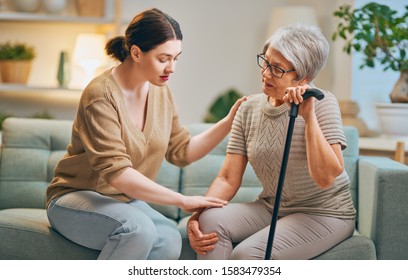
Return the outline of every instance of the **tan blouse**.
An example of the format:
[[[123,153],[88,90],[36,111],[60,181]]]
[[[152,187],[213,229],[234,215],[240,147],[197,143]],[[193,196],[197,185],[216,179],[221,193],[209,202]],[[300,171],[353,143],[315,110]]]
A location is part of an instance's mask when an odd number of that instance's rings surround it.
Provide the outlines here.
[[[47,205],[54,198],[70,192],[81,190],[91,190],[124,201],[129,201],[128,197],[108,184],[127,168],[132,167],[150,179],[154,180],[165,157],[170,162],[179,166],[186,166],[186,149],[190,139],[190,134],[180,123],[171,92],[167,86],[161,87],[150,85],[148,96],[146,122],[143,132],[134,126],[125,105],[121,90],[108,70],[93,80],[84,90],[79,105],[78,111],[73,124],[71,140],[66,153],[56,166],[53,179],[47,190]]]

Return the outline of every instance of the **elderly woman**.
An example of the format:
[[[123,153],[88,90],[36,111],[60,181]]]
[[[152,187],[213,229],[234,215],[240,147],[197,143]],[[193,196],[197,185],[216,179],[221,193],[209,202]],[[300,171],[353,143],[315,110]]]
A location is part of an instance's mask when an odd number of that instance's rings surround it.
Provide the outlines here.
[[[309,259],[317,256],[352,235],[355,225],[355,213],[349,188],[349,178],[344,168],[342,152],[346,145],[338,103],[334,95],[327,91],[323,91],[325,98],[319,101],[313,98],[303,101],[302,96],[308,88],[313,87],[312,82],[326,62],[329,49],[328,43],[317,27],[296,24],[281,28],[266,42],[262,53],[257,56],[262,76],[262,94],[252,96],[246,103],[242,104],[235,117],[228,146],[226,159],[217,177],[211,185],[206,195],[230,201],[239,189],[246,166],[249,160],[263,186],[263,190],[256,201],[248,203],[231,203],[221,208],[213,208],[194,213],[187,225],[191,246],[198,254],[198,259],[264,259],[270,224],[289,118],[288,113],[290,103],[299,104],[299,116],[296,120],[293,134],[291,153],[289,157],[271,259]]]

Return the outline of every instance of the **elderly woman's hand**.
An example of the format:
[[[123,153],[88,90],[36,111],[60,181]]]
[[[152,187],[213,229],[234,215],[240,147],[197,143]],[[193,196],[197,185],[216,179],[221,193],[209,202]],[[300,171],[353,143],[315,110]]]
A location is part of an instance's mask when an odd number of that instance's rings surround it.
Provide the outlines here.
[[[307,84],[306,84],[302,86],[292,87],[288,87],[285,92],[285,94],[283,98],[284,102],[290,106],[291,106],[291,103],[298,105],[300,104],[298,114],[304,118],[306,122],[308,118],[314,114],[314,99],[316,98],[310,98],[304,101],[303,103],[303,95],[306,91],[307,89],[312,88]]]
[[[198,218],[200,213],[194,213],[190,218],[187,224],[187,231],[190,243],[190,245],[194,251],[198,254],[203,255],[207,254],[207,252],[212,250],[215,248],[215,244],[218,242],[217,234],[215,233],[204,234],[200,231],[199,226]]]

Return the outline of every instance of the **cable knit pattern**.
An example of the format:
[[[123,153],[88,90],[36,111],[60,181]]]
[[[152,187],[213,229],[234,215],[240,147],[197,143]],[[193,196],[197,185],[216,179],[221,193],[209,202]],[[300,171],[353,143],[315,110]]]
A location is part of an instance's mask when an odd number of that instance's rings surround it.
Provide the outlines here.
[[[268,103],[268,97],[262,93],[252,97],[241,106],[234,121],[227,152],[246,155],[264,188],[258,198],[272,211],[274,200],[279,177],[289,121],[289,107],[285,104],[275,108]],[[338,176],[332,186],[326,189],[319,188],[314,182],[309,174],[307,162],[305,140],[305,124],[302,117],[298,116],[295,122],[285,180],[281,199],[280,216],[296,212],[301,212],[343,218],[354,218],[355,213],[349,189],[349,178],[345,170]],[[324,91],[325,97],[322,101],[316,101],[316,115],[324,136],[330,144],[339,143],[344,150],[346,146],[346,140],[343,131],[338,103],[334,95]]]

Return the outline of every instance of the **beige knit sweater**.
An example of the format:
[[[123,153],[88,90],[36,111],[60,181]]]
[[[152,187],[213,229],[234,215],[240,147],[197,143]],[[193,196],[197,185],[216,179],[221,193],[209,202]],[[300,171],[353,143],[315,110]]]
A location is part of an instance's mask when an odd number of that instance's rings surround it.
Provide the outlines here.
[[[127,197],[108,184],[127,168],[132,167],[154,181],[162,161],[166,157],[168,161],[179,166],[186,165],[186,149],[191,135],[180,123],[171,92],[166,86],[162,87],[151,85],[149,89],[146,122],[143,132],[133,125],[125,105],[123,96],[119,87],[108,70],[93,80],[85,89],[80,100],[77,114],[73,124],[71,141],[67,148],[67,152],[57,165],[54,172],[55,176],[47,190],[47,206],[52,198],[71,192],[81,190],[91,190],[124,201],[130,201]]]
[[[276,190],[278,182],[289,120],[289,107],[285,104],[279,107],[272,107],[268,102],[268,96],[259,93],[242,104],[234,120],[230,141],[226,152],[245,155],[252,166],[263,187],[259,198],[269,209],[273,209]],[[329,188],[325,189],[319,188],[312,179],[309,173],[306,155],[305,134],[305,122],[299,115],[296,119],[288,162],[279,215],[283,216],[295,212],[309,213],[349,219],[356,217],[349,188],[349,177],[344,170]],[[325,99],[316,102],[315,108],[318,121],[324,136],[330,144],[339,143],[344,150],[346,146],[346,141],[342,127],[341,118],[338,103],[334,95],[324,91]]]

